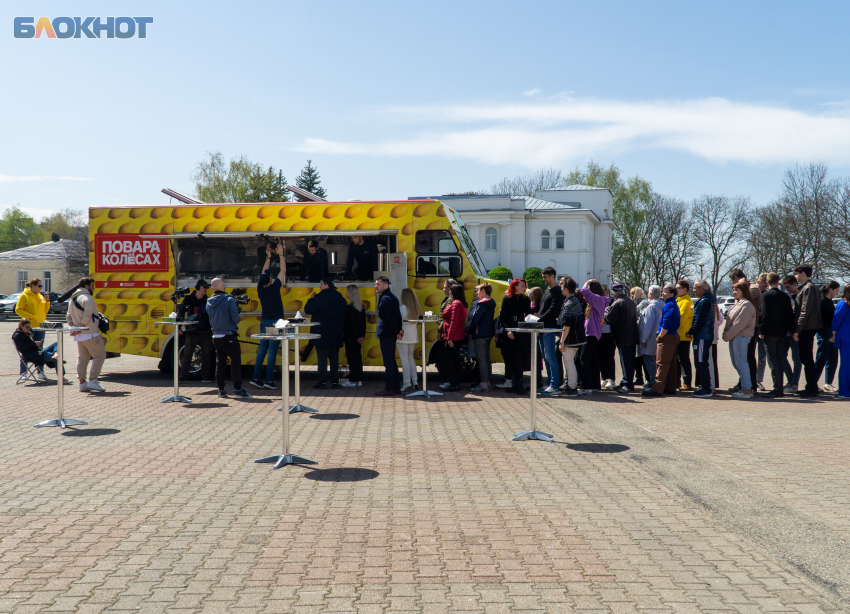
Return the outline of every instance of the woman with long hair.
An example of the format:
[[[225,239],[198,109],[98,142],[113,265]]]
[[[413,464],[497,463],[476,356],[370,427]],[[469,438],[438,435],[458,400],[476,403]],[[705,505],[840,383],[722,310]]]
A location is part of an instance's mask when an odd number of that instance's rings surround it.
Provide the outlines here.
[[[363,365],[362,354],[362,345],[365,341],[366,327],[366,315],[358,287],[353,284],[346,286],[346,295],[349,301],[345,312],[344,335],[344,344],[349,370],[349,376],[347,381],[342,381],[341,386],[350,387],[362,386]]]
[[[461,343],[466,339],[465,325],[468,313],[468,305],[462,285],[456,284],[451,287],[450,294],[452,298],[450,303],[442,313],[443,321],[443,333],[445,344],[443,348],[443,360],[445,372],[448,377],[448,381],[439,387],[445,390],[452,391],[460,390],[460,380],[462,368],[460,356]]]
[[[850,284],[846,284],[843,289],[842,299],[838,303],[832,322],[833,337],[834,345],[839,351],[838,388],[838,398],[850,399]]]
[[[730,353],[733,365],[741,379],[741,390],[732,394],[733,398],[753,398],[753,387],[747,355],[747,347],[755,332],[756,322],[756,310],[753,304],[748,281],[744,281],[733,284],[733,295],[736,300],[735,304],[727,313],[725,318],[726,324],[722,338],[729,343]]]
[[[607,390],[613,390],[615,387],[615,380],[616,376],[615,365],[616,346],[611,333],[610,326],[603,318],[600,337],[598,345],[598,351],[600,367],[601,383],[601,388]],[[605,308],[604,316],[606,316],[610,308],[610,292],[607,286],[602,286],[604,295],[609,298],[609,305]]]
[[[510,364],[511,385],[510,391],[520,394],[526,394],[523,382],[525,363],[530,347],[529,335],[519,334],[508,332],[502,341],[501,350],[506,366],[506,373]],[[518,323],[524,321],[526,316],[531,313],[531,303],[527,294],[527,284],[525,279],[517,278],[512,281],[502,303],[499,317],[500,325],[503,329],[517,328]]]
[[[24,361],[35,365],[37,372],[37,379],[42,380],[48,380],[43,371],[45,366],[54,368],[58,371],[58,358],[56,352],[57,344],[53,343],[41,350],[41,341],[34,339],[31,322],[28,318],[23,318],[19,322],[12,336],[13,343],[22,357],[22,366],[25,370]],[[70,383],[68,379],[64,379],[64,383]]]
[[[418,335],[418,323],[409,322],[405,320],[419,320],[424,313],[416,295],[412,289],[404,288],[401,293],[400,310],[403,322],[403,339],[397,342],[398,351],[402,366],[403,375],[401,393],[409,392],[418,389],[418,381],[417,368],[414,356],[414,351],[419,340]]]
[[[581,388],[580,394],[584,395],[597,392],[601,389],[600,376],[600,362],[597,347],[602,334],[602,324],[605,310],[610,304],[610,298],[605,295],[602,285],[596,279],[590,279],[579,291],[585,302],[585,323],[586,343],[581,349],[578,359],[580,370],[579,376]]]

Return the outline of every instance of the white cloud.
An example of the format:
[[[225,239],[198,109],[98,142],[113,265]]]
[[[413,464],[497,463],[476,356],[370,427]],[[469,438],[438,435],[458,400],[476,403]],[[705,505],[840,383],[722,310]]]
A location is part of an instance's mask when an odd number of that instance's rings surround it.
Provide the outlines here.
[[[740,103],[718,98],[635,102],[595,99],[565,98],[544,103],[396,107],[381,111],[405,119],[407,127],[417,125],[417,132],[375,142],[344,142],[313,138],[305,139],[299,151],[357,155],[394,156],[441,156],[471,159],[490,164],[516,164],[532,168],[544,165],[556,165],[625,152],[664,150],[686,153],[718,163],[737,162],[752,164],[787,163],[799,160],[820,159],[839,164],[850,164],[850,109],[837,108],[828,113],[816,114],[773,105]]]
[[[13,182],[42,181],[87,181],[91,178],[85,177],[57,176],[18,176],[0,175],[0,183]]]
[[[529,97],[532,96],[539,94],[542,90],[538,88],[533,88],[523,93],[523,96]]]

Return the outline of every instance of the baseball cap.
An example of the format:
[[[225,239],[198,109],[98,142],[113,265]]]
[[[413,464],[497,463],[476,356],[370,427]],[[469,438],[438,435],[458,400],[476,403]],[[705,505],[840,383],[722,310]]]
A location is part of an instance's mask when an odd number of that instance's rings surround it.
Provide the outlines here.
[[[621,282],[616,282],[611,286],[611,290],[614,292],[620,292],[624,291],[624,286]]]
[[[210,288],[210,284],[207,281],[203,279],[199,279],[196,284],[195,287],[196,289],[200,289],[200,287]]]
[[[271,278],[270,274],[266,273],[262,273],[259,278],[259,284],[263,286],[267,285],[271,280]]]

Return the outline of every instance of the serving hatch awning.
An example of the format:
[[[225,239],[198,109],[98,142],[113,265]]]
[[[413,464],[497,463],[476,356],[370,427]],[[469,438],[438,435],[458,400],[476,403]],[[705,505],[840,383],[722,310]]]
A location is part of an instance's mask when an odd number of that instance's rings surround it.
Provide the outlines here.
[[[394,236],[399,233],[399,229],[377,229],[375,230],[330,230],[308,231],[268,231],[264,232],[256,231],[207,232],[203,231],[196,232],[165,234],[142,234],[139,238],[150,239],[194,239],[207,237],[212,238],[230,238],[261,237],[296,238],[322,236]]]

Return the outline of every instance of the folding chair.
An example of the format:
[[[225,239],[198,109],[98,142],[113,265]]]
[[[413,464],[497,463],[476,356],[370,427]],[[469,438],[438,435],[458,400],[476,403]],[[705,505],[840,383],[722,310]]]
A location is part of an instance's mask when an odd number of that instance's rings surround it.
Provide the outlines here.
[[[24,383],[28,381],[32,381],[38,384],[48,380],[42,380],[37,377],[37,369],[35,365],[26,361],[17,349],[17,347],[15,347],[16,352],[19,357],[20,363],[25,367],[25,372],[21,374],[16,382],[16,384]]]

